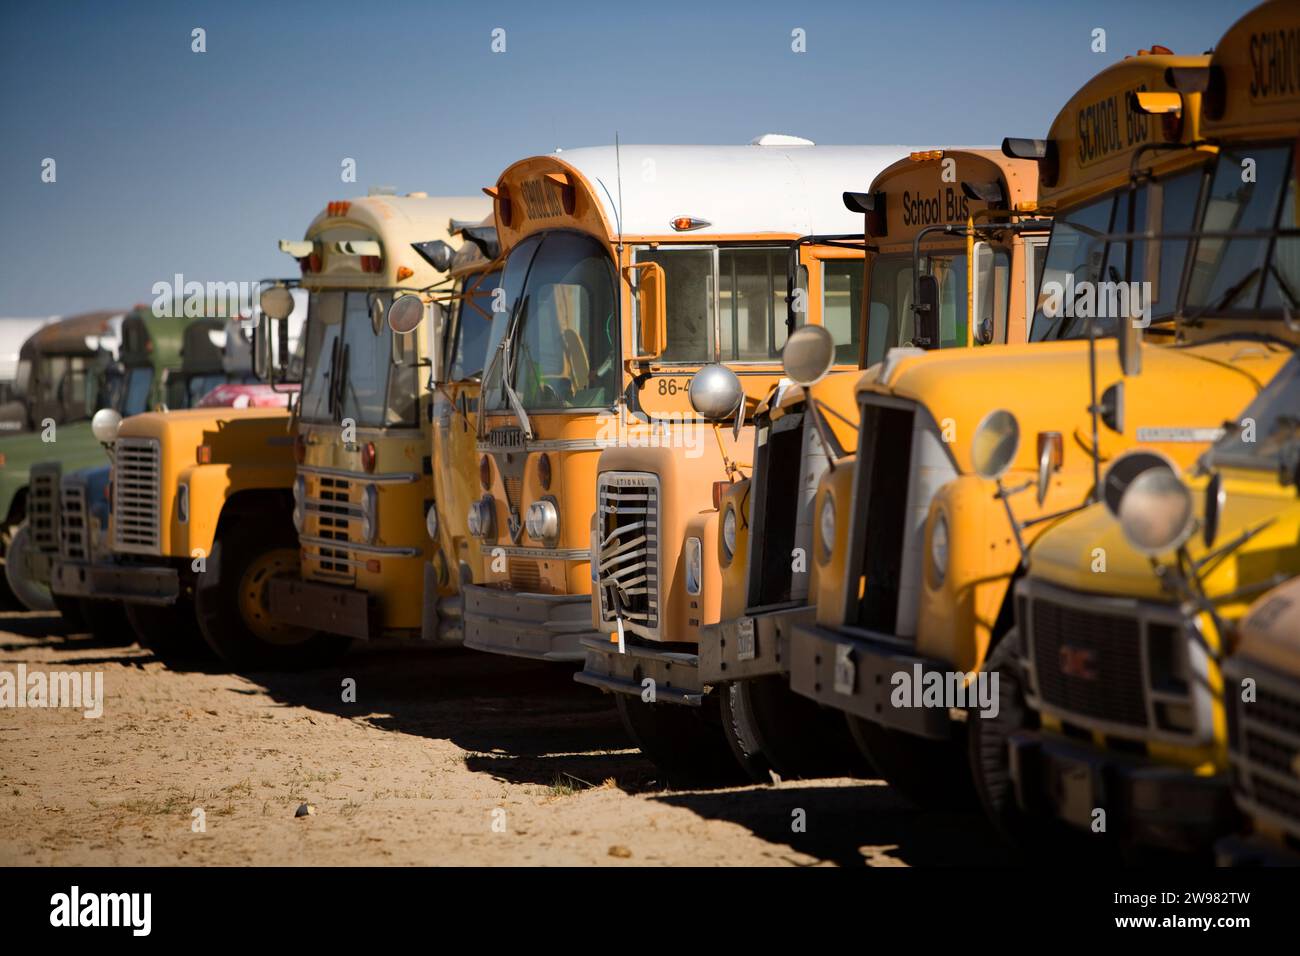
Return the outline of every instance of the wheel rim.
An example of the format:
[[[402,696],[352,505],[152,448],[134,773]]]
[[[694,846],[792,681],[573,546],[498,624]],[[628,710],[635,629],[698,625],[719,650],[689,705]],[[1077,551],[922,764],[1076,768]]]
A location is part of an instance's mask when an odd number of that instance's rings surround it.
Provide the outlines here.
[[[267,586],[272,578],[280,576],[297,576],[299,569],[297,548],[281,548],[261,554],[248,565],[240,579],[238,593],[238,608],[242,621],[255,636],[264,642],[277,645],[293,645],[305,642],[312,634],[310,630],[278,622],[270,616],[267,598]]]

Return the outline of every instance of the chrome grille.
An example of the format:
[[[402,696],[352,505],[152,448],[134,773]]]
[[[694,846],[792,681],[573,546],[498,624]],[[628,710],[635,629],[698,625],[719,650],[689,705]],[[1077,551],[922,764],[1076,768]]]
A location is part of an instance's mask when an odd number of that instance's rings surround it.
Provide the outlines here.
[[[157,439],[135,438],[119,438],[115,444],[112,500],[114,549],[123,553],[160,554],[160,447]]]
[[[1188,631],[1177,607],[1055,587],[1030,578],[1016,586],[1018,623],[1027,660],[1029,681],[1027,696],[1035,707],[1063,721],[1093,731],[1146,741],[1155,740],[1185,745],[1209,743],[1213,738],[1208,654],[1203,638]]]
[[[1236,800],[1249,815],[1268,819],[1300,839],[1300,682],[1243,658],[1231,658],[1225,668],[1225,682],[1229,721],[1229,753]],[[1242,701],[1242,681],[1248,677],[1255,681],[1255,700]]]
[[[660,490],[658,477],[649,473],[610,472],[601,474],[598,481],[597,568],[596,576],[602,621],[612,624],[621,619],[625,628],[652,638],[657,636],[660,615],[659,564],[660,560],[659,525]]]
[[[42,463],[31,467],[27,504],[27,519],[33,546],[39,551],[49,554],[57,553],[59,545],[59,509],[58,493],[61,471],[59,463]]]
[[[92,519],[88,512],[85,483],[79,481],[64,481],[61,489],[60,554],[64,559],[81,561],[89,560],[91,556],[91,536],[89,523]]]

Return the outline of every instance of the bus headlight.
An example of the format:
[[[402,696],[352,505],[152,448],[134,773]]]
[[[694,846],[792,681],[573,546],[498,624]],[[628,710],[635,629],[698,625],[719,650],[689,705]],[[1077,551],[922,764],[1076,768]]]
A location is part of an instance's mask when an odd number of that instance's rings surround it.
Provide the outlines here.
[[[684,562],[685,566],[686,588],[688,595],[695,596],[701,594],[702,584],[702,551],[701,540],[697,537],[690,537],[686,539]]]
[[[368,485],[364,488],[361,521],[361,533],[362,539],[366,544],[374,541],[377,530],[377,515],[378,493],[377,488],[373,485]]]
[[[525,529],[530,538],[537,541],[555,541],[558,537],[559,515],[554,502],[548,499],[542,499],[531,504],[526,512],[525,521]]]
[[[495,510],[491,497],[485,497],[471,504],[467,517],[467,527],[470,534],[475,537],[482,538],[492,537]]]
[[[824,563],[830,560],[834,546],[836,531],[836,510],[833,495],[828,492],[823,499],[819,514],[820,557]]]
[[[303,530],[305,519],[305,478],[300,475],[295,478],[292,489],[294,504],[292,514],[293,523],[296,531],[301,534]]]
[[[949,532],[948,523],[944,512],[938,511],[931,531],[930,544],[931,582],[933,587],[937,589],[942,585],[945,579],[949,561]]]
[[[736,513],[733,508],[728,507],[724,515],[723,522],[722,537],[724,552],[728,560],[734,557],[736,546],[736,534],[737,524]]]
[[[430,539],[436,541],[438,537],[439,523],[436,507],[436,502],[431,503],[426,513],[426,530]]]

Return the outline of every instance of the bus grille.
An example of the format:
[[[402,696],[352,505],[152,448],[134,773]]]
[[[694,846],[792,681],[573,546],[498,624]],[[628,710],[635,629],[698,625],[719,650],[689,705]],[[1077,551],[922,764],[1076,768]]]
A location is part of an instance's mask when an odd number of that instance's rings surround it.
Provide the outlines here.
[[[27,506],[27,518],[33,546],[39,551],[49,554],[57,553],[59,545],[59,508],[58,495],[61,471],[59,463],[46,463],[33,466],[31,470]]]
[[[804,507],[800,497],[800,477],[807,463],[803,455],[804,415],[794,416],[797,423],[778,430],[773,426],[766,440],[758,448],[751,476],[750,526],[747,605],[752,608],[789,602],[800,596],[806,596],[806,575],[802,575],[804,586],[802,595],[794,594],[794,555],[800,512]],[[801,542],[805,550],[809,542]]]
[[[1252,677],[1256,682],[1256,699],[1251,702],[1242,701],[1240,692],[1227,694],[1229,725],[1229,753],[1238,802],[1251,814],[1266,816],[1300,839],[1300,683],[1277,676],[1261,666],[1231,659],[1225,677],[1225,686],[1240,688],[1243,677]]]
[[[112,503],[115,550],[129,553],[160,554],[160,447],[157,439],[133,438],[119,438],[115,445]]]
[[[61,491],[61,517],[60,554],[64,559],[81,561],[89,560],[91,556],[91,538],[89,526],[90,517],[87,507],[85,484],[80,482],[64,482]]]
[[[1031,579],[1023,579],[1016,587],[1017,624],[1027,658],[1028,695],[1033,705],[1076,727],[1145,742],[1158,741],[1187,746],[1212,743],[1214,698],[1210,690],[1210,649],[1204,638],[1185,624],[1177,606],[1068,590]]]
[[[1135,727],[1146,726],[1146,697],[1142,671],[1141,633],[1137,619],[1099,613],[1039,599],[1032,604],[1032,641],[1037,689],[1045,702],[1065,712]]]
[[[658,476],[649,473],[612,472],[599,475],[597,536],[598,564],[596,577],[599,594],[601,620],[610,625],[621,619],[626,627],[650,638],[656,637],[659,625],[659,514],[660,490]]]

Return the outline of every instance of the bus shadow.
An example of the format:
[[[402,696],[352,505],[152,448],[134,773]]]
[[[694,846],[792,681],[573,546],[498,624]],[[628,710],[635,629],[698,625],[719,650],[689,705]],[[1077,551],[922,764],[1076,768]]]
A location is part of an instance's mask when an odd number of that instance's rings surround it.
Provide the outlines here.
[[[719,792],[669,792],[650,797],[654,800],[690,810],[703,818],[722,820],[744,826],[760,839],[825,862],[845,866],[1006,866],[1020,863],[979,812],[937,811],[916,809],[883,782],[829,784],[813,781]]]
[[[653,767],[632,748],[609,698],[573,681],[573,666],[520,660],[459,649],[439,650],[375,647],[355,652],[338,664],[325,669],[293,674],[251,672],[240,675],[263,688],[275,701],[359,721],[385,731],[450,741],[466,752],[466,767],[506,782],[521,784],[594,786],[613,778],[618,786],[641,790],[653,785]],[[344,681],[355,680],[355,702],[346,699]]]

